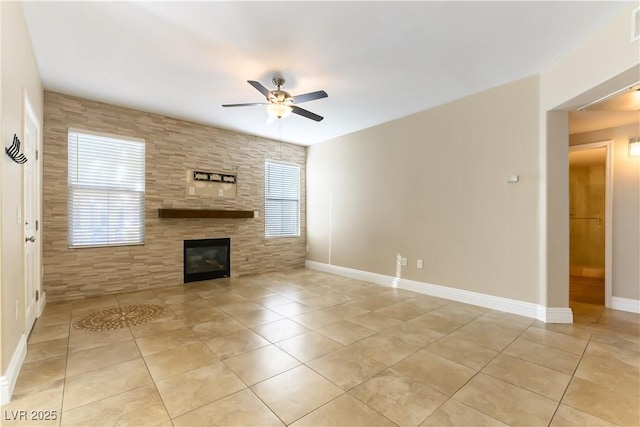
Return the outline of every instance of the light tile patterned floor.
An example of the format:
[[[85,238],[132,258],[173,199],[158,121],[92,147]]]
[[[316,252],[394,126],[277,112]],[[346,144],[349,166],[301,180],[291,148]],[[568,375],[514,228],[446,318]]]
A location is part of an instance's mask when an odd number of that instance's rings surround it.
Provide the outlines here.
[[[582,303],[573,304],[575,325],[554,325],[473,306],[303,269],[177,286],[155,290],[48,304],[29,339],[27,358],[17,382],[12,402],[2,408],[2,425],[67,426],[117,425],[168,426],[244,425],[249,426],[375,426],[516,425],[543,426],[609,425],[640,426],[640,316]],[[71,321],[100,309],[135,303],[165,304],[167,311],[161,318],[135,327],[103,332],[85,332],[72,328]],[[56,420],[32,420],[55,413]]]

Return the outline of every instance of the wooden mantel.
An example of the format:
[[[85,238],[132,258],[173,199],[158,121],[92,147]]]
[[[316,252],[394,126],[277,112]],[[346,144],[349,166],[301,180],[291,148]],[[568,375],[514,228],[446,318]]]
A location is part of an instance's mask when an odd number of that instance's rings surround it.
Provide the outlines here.
[[[158,218],[254,218],[254,211],[236,210],[223,210],[201,209],[183,209],[162,208],[158,209]]]

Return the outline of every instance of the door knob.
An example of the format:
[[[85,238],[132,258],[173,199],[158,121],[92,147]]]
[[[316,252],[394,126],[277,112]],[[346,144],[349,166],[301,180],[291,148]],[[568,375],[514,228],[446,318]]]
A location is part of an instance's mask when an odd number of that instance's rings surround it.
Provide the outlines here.
[[[32,237],[25,238],[25,242],[32,242],[32,243],[36,241],[36,240],[35,236],[30,236]]]

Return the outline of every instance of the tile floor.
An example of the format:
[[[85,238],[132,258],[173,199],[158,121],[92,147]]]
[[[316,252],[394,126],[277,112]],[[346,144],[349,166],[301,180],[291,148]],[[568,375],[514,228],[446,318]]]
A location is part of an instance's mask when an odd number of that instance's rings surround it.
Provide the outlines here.
[[[26,361],[18,378],[12,402],[2,408],[2,425],[37,425],[87,426],[98,425],[183,426],[231,425],[236,426],[447,426],[512,425],[545,426],[640,425],[640,316],[582,303],[573,304],[576,322],[572,325],[555,325],[474,306],[302,269],[59,303],[49,303],[30,336]],[[84,332],[71,327],[71,321],[99,309],[134,303],[153,303],[167,306],[166,314],[152,322],[128,328],[104,332]],[[56,420],[32,420],[55,413]],[[28,420],[13,420],[25,415]]]

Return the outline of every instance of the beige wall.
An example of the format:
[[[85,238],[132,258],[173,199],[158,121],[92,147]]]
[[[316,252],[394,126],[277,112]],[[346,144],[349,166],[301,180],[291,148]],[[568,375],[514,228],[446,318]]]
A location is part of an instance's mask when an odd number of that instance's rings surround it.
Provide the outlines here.
[[[43,222],[44,230],[44,286],[49,300],[76,298],[183,284],[183,239],[231,237],[232,275],[250,274],[304,266],[305,246],[305,148],[147,113],[49,92],[45,92],[44,190]],[[141,138],[146,141],[146,211],[145,244],[141,246],[67,249],[67,134],[70,127],[97,132]],[[283,160],[301,165],[301,238],[269,239],[264,238],[264,163],[266,159]],[[232,199],[209,196],[187,196],[186,169],[238,173],[238,197]],[[258,210],[259,219],[158,219],[157,209],[183,208]]]
[[[601,164],[585,166],[571,164],[569,173],[570,201],[570,269],[571,274],[593,277],[604,277],[605,259],[605,224],[608,220],[605,216],[605,198],[606,168],[604,158]]]
[[[2,373],[4,374],[21,336],[25,334],[23,250],[24,227],[17,222],[17,210],[22,208],[22,195],[23,167],[9,159],[2,148],[1,162],[2,189],[1,248],[1,291],[2,313],[1,317]],[[1,120],[2,147],[8,146],[15,132],[23,140],[23,127],[24,93],[28,96],[38,118],[42,122],[43,92],[29,36],[25,24],[20,3],[15,2],[0,2],[1,16],[1,93],[2,113]],[[19,310],[16,314],[16,304]]]
[[[538,191],[538,78],[532,77],[509,84],[404,118],[310,147],[307,161],[308,195],[308,260],[392,276],[397,274],[397,253],[408,258],[408,266],[401,269],[401,277],[409,279],[535,303],[539,302],[538,281],[537,211]],[[520,183],[506,184],[505,176],[519,173]],[[416,269],[416,259],[423,259],[424,269]]]
[[[612,296],[640,300],[640,157],[628,157],[628,141],[630,137],[640,136],[640,116],[637,124],[570,135],[570,144],[574,145],[611,140],[613,141],[613,194],[612,219],[613,223],[612,250]]]

